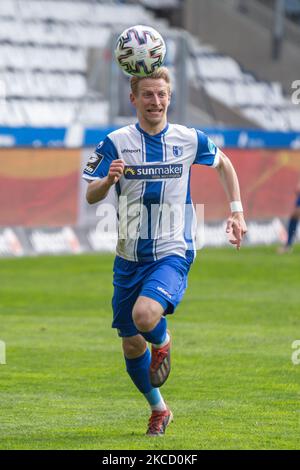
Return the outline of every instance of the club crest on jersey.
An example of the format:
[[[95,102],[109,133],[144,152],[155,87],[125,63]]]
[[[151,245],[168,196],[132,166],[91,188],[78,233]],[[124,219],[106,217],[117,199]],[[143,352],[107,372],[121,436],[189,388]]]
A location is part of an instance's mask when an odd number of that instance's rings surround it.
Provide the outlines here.
[[[175,157],[179,157],[183,155],[183,146],[173,146],[173,154]]]
[[[124,177],[127,179],[158,179],[181,178],[183,171],[183,164],[150,164],[148,165],[131,165],[125,166],[124,173]]]

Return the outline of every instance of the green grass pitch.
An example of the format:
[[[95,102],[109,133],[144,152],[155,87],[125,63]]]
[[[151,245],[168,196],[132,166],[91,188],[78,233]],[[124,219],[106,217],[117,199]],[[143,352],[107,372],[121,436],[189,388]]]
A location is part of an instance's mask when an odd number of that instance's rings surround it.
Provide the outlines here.
[[[199,253],[189,275],[189,285],[183,301],[168,322],[173,335],[172,372],[161,392],[174,412],[174,421],[162,438],[148,438],[144,435],[149,415],[148,405],[135,389],[125,371],[120,341],[111,325],[112,255],[83,255],[71,257],[47,257],[0,260],[0,339],[6,343],[6,365],[0,365],[0,449],[7,449],[237,449],[299,449],[299,403],[300,367],[291,361],[293,340],[300,339],[299,320],[299,246],[292,255],[277,256],[274,247],[264,248],[243,248],[239,253],[232,249],[207,249]]]

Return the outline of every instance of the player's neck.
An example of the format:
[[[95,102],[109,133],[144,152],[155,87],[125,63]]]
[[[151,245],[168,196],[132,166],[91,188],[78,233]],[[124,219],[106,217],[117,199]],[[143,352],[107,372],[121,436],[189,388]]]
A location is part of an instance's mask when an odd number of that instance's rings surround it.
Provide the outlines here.
[[[156,124],[152,124],[142,119],[140,120],[139,121],[139,125],[141,129],[145,132],[150,135],[154,135],[158,134],[166,127],[167,123],[167,119],[165,119],[162,121]]]

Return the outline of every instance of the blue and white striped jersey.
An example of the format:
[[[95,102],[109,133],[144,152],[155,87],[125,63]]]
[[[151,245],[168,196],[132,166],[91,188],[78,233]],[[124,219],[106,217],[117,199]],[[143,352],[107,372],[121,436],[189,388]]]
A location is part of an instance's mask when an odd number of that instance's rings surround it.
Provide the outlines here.
[[[125,163],[124,173],[115,187],[119,202],[118,214],[119,220],[119,234],[116,252],[118,256],[131,261],[139,261],[143,262],[157,260],[169,255],[178,255],[192,262],[195,255],[196,217],[190,194],[190,174],[193,163],[216,167],[219,161],[219,150],[211,140],[201,131],[180,125],[168,124],[159,134],[152,136],[143,131],[138,124],[127,126],[112,132],[99,144],[87,163],[83,173],[83,178],[89,181],[105,177],[108,173],[111,162],[115,159],[123,159]]]

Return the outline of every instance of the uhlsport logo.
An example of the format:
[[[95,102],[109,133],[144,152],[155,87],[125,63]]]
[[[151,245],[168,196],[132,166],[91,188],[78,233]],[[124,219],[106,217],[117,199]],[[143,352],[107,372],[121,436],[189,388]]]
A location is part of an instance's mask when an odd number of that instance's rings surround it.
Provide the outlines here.
[[[142,151],[139,149],[131,149],[125,148],[121,150],[122,155],[124,153],[131,153],[129,154],[135,153],[139,153]]]
[[[152,164],[150,165],[141,165],[137,166],[135,165],[125,166],[124,175],[126,179],[160,179],[179,178],[182,176],[183,168],[183,164],[162,164],[164,165],[156,164]]]

